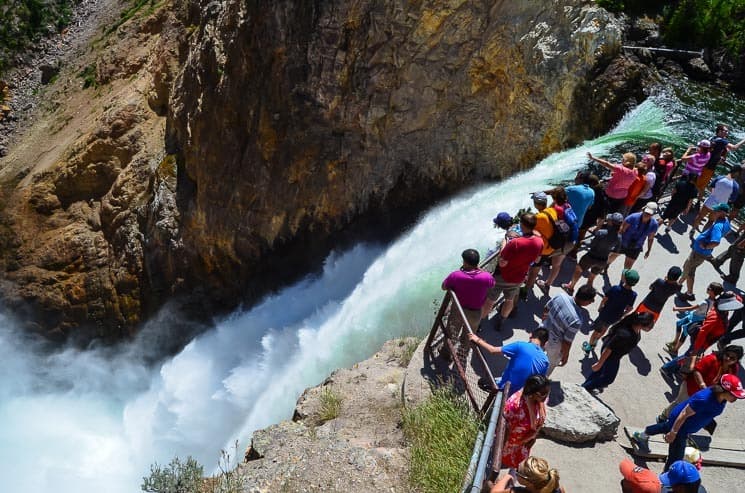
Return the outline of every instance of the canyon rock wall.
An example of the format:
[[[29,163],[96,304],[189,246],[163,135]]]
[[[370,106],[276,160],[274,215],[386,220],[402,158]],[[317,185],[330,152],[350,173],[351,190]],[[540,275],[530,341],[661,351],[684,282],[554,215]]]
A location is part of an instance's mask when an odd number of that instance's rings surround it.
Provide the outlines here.
[[[300,239],[309,243],[341,229],[364,213],[395,214],[399,208],[437,198],[478,180],[503,178],[532,164],[543,156],[588,137],[588,128],[574,123],[588,114],[587,98],[577,102],[576,95],[618,53],[622,34],[620,26],[603,10],[583,1],[544,1],[388,0],[247,2],[232,0],[202,4],[199,31],[175,85],[168,120],[168,150],[177,156],[181,249],[173,252],[188,261],[187,284],[203,286],[208,293],[229,299],[251,290],[253,281],[269,274],[283,259],[271,254]]]
[[[316,262],[337,237],[370,217],[391,217],[420,208],[470,183],[509,176],[550,153],[607,129],[626,98],[640,87],[638,76],[623,77],[617,63],[623,28],[611,15],[587,1],[345,0],[214,1],[172,0],[110,18],[84,48],[63,64],[58,78],[43,93],[48,109],[37,111],[38,118],[0,165],[0,287],[5,303],[16,309],[38,332],[64,339],[75,333],[82,340],[124,338],[169,298],[186,295],[195,312],[206,316],[260,295]],[[105,0],[123,10],[131,3]]]

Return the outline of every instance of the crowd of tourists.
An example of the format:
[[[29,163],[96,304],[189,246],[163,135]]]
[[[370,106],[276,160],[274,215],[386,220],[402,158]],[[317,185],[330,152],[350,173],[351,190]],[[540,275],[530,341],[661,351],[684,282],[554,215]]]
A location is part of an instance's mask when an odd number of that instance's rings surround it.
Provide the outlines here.
[[[495,383],[499,389],[511,382],[503,413],[507,428],[501,465],[510,472],[491,486],[491,493],[512,491],[561,492],[558,473],[544,460],[529,454],[546,417],[551,375],[557,366],[567,366],[570,350],[585,321],[583,308],[600,301],[589,338],[581,344],[586,358],[595,358],[582,386],[595,396],[615,381],[623,358],[638,346],[644,332],[651,331],[670,298],[679,298],[674,339],[663,347],[671,359],[660,369],[669,383],[680,382],[679,393],[644,431],[633,434],[638,448],[647,448],[650,435],[662,435],[669,446],[664,472],[660,477],[627,461],[620,465],[623,491],[704,491],[696,467],[683,459],[688,436],[705,428],[711,432],[726,404],[745,397],[738,373],[744,348],[732,342],[744,337],[742,293],[736,287],[745,254],[745,225],[735,231],[733,224],[745,202],[742,165],[727,163],[727,154],[745,144],[729,142],[727,125],[717,125],[714,136],[689,147],[677,162],[672,149],[653,142],[639,162],[635,153],[624,153],[619,164],[587,154],[589,159],[610,173],[604,180],[589,169],[577,172],[573,185],[531,193],[533,207],[514,216],[503,211],[494,218],[494,226],[505,231],[494,251],[492,268],[480,268],[481,256],[475,248],[462,251],[462,266],[445,278],[441,287],[454,293],[472,330],[450,328],[449,339],[465,348],[470,343],[491,354],[502,354],[510,361]],[[690,221],[691,250],[682,266],[670,265],[665,278],[647,279],[648,289],[637,303],[640,273],[633,268],[639,257],[648,258],[658,236],[686,231],[686,219]],[[540,323],[527,340],[494,347],[481,337],[488,330],[500,331],[506,320],[527,305],[520,302],[535,294],[534,285],[545,299]],[[624,265],[619,282],[599,294],[593,282],[621,255]],[[710,282],[705,295],[697,292],[696,271],[707,260],[722,274],[723,283]],[[576,262],[569,282],[556,283],[564,262]],[[730,235],[732,245],[715,257],[712,252]],[[728,273],[719,270],[729,260]]]

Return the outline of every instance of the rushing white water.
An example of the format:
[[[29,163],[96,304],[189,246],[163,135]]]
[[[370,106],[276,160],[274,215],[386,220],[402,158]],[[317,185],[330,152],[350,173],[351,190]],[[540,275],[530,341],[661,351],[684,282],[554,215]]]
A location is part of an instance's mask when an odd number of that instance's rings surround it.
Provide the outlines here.
[[[269,297],[249,310],[237,312],[192,342],[179,354],[153,370],[142,363],[141,353],[153,342],[145,337],[120,351],[66,351],[44,357],[14,338],[12,320],[0,319],[0,474],[5,492],[136,492],[152,461],[166,463],[174,456],[193,455],[209,469],[216,464],[221,449],[240,439],[242,451],[252,431],[290,417],[296,400],[304,388],[320,382],[332,371],[370,356],[386,340],[400,335],[425,334],[431,323],[435,302],[441,298],[440,281],[451,270],[459,266],[461,250],[472,246],[484,252],[495,240],[490,220],[498,210],[512,211],[530,205],[529,193],[565,179],[587,163],[586,151],[602,155],[622,143],[638,150],[643,143],[681,141],[665,122],[665,112],[651,99],[629,114],[612,133],[577,148],[550,156],[531,170],[501,182],[468,190],[428,211],[417,224],[390,245],[360,244],[347,251],[331,253],[321,272]],[[156,323],[173,323],[164,312]]]

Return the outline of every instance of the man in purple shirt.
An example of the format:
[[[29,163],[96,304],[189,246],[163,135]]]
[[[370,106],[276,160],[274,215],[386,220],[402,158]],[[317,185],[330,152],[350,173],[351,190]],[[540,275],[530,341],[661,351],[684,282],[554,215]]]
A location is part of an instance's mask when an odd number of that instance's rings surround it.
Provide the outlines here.
[[[462,252],[463,263],[460,269],[449,274],[442,283],[442,289],[453,291],[464,312],[471,331],[477,332],[481,318],[481,310],[487,298],[487,292],[495,283],[494,277],[488,272],[481,270],[478,266],[480,259],[479,253],[474,249],[467,249]],[[458,317],[452,316],[454,307],[453,307],[448,321],[449,337],[455,343],[457,338],[464,345],[468,344],[468,337],[469,331],[462,326],[459,327],[456,321]]]

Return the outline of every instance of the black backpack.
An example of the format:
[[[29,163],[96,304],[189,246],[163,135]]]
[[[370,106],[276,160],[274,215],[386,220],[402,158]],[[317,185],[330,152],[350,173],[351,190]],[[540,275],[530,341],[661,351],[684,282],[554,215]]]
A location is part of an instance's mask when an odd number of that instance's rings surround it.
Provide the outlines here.
[[[548,244],[554,249],[559,249],[563,248],[570,238],[571,234],[571,227],[567,222],[561,219],[555,221],[549,213],[545,213],[549,220],[553,228],[553,234],[548,240]]]

